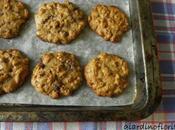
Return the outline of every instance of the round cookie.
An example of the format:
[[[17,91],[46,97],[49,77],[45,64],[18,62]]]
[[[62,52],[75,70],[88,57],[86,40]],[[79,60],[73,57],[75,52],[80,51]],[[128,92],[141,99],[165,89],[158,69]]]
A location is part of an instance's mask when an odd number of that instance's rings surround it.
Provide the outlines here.
[[[10,49],[8,50],[0,50],[0,93],[1,95],[7,93],[13,92],[14,91],[22,85],[25,80],[25,79],[29,73],[29,59],[23,53],[18,50],[14,49]]]
[[[27,9],[23,3],[19,1],[15,0],[0,0],[0,37],[8,39],[9,38],[13,38],[19,35],[20,30],[22,26],[27,20],[29,16],[29,13]]]
[[[58,98],[62,96],[66,96],[70,95],[73,91],[80,87],[81,82],[82,80],[82,76],[81,72],[80,65],[75,55],[69,53],[63,52],[59,52],[55,53],[45,53],[40,60],[40,61],[35,67],[33,71],[32,80],[32,84],[37,91],[44,94],[49,96],[52,98]]]
[[[98,4],[95,8],[93,8],[89,17],[88,16],[88,21],[90,28],[94,31],[99,35],[103,37],[105,40],[113,42],[119,42],[121,39],[123,35],[126,31],[128,31],[129,26],[128,23],[128,19],[126,15],[120,10],[116,7],[114,6],[110,6]]]
[[[102,53],[97,56],[97,57],[93,59],[86,65],[84,73],[85,73],[85,77],[88,84],[94,91],[98,96],[115,96],[123,92],[126,87],[127,87],[128,83],[128,78],[129,72],[128,63],[121,58],[115,55],[104,53]]]
[[[67,44],[71,42],[73,40],[78,37],[78,36],[84,28],[85,26],[85,21],[83,12],[77,7],[72,3],[70,2],[58,3],[60,2],[48,2],[50,3],[46,3],[40,6],[38,11],[35,16],[36,27],[37,31],[36,33],[38,37],[44,41],[45,41],[58,44]]]

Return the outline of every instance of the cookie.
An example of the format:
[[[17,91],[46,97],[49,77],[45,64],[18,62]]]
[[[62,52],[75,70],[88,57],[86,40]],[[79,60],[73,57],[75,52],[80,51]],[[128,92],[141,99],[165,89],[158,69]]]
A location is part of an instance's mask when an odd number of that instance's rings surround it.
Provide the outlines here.
[[[29,16],[29,13],[27,9],[23,3],[19,1],[15,0],[0,0],[0,38],[7,38],[5,39],[13,38],[19,35],[20,30],[22,26],[27,20]]]
[[[12,92],[19,88],[22,85],[26,78],[29,73],[29,59],[23,53],[18,50],[14,49],[11,49],[7,50],[0,50],[0,92],[1,96],[3,94]]]
[[[88,84],[94,91],[98,96],[109,96],[109,97],[118,95],[118,94],[122,93],[127,86],[128,84],[128,78],[129,72],[128,63],[121,58],[116,55],[114,55],[106,53],[102,53],[97,56],[97,57],[93,59],[85,66],[85,70],[84,72],[86,80]]]
[[[72,40],[76,39],[81,32],[85,26],[85,21],[83,12],[76,6],[73,3],[69,2],[60,3],[58,2],[49,2],[51,3],[46,3],[40,6],[38,11],[35,16],[36,27],[37,31],[36,33],[38,37],[44,41],[45,41],[58,44],[67,44],[71,42]]]
[[[123,35],[126,31],[128,31],[129,26],[128,22],[128,18],[127,18],[126,14],[116,7],[114,6],[110,6],[99,4],[94,8],[93,8],[89,17],[88,18],[88,22],[91,29],[99,35],[103,37],[105,40],[113,42],[119,42],[121,39]]]
[[[82,80],[82,76],[79,62],[75,56],[75,55],[69,53],[63,52],[57,52],[55,53],[45,53],[40,60],[40,61],[35,67],[33,71],[32,80],[32,84],[37,91],[44,94],[56,99],[62,96],[67,96],[72,94],[72,92],[79,88]]]

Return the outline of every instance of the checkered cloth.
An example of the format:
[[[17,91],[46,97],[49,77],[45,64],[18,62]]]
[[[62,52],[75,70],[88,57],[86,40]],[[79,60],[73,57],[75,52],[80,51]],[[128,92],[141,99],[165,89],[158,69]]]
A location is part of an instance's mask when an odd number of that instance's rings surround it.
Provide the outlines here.
[[[163,98],[162,102],[160,106],[156,112],[146,119],[142,120],[138,122],[83,122],[75,122],[69,123],[71,122],[53,123],[12,123],[4,122],[0,123],[0,126],[1,130],[117,130],[124,129],[126,124],[129,126],[129,125],[141,125],[145,123],[153,125],[162,123],[164,123],[160,125],[172,125],[173,121],[175,121],[175,0],[151,0],[152,8],[152,16],[153,14],[155,32],[157,37],[157,41],[159,58],[161,72],[161,76],[163,83]],[[169,127],[170,129],[175,130],[175,127]],[[133,126],[130,128],[131,130]],[[157,130],[158,128],[155,127]]]

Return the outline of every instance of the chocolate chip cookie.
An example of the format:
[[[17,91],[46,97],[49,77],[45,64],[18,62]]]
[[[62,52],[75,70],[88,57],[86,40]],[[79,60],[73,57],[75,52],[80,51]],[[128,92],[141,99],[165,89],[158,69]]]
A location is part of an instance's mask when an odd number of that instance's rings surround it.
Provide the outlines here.
[[[83,11],[82,11],[74,4],[70,2],[58,3],[60,2],[49,2],[51,3],[46,3],[40,6],[38,11],[35,16],[36,27],[37,31],[36,33],[38,37],[44,41],[50,42],[58,44],[67,44],[71,42],[73,40],[78,37],[78,36],[81,32],[85,26],[85,21]]]
[[[37,91],[44,94],[49,96],[52,98],[58,98],[62,96],[67,96],[69,95],[78,88],[79,88],[82,80],[82,76],[79,62],[75,56],[75,55],[69,53],[63,52],[57,52],[53,53],[45,53],[40,60],[40,61],[35,67],[33,71],[32,80],[31,79],[32,84]]]
[[[0,0],[0,37],[3,38],[12,38],[16,37],[19,33],[22,26],[27,20],[29,17],[29,13],[27,9],[23,3],[17,0]]]
[[[129,26],[128,23],[128,19],[125,13],[123,12],[115,6],[111,6],[99,4],[94,7],[96,8],[93,8],[89,17],[88,16],[88,21],[90,28],[105,39],[105,40],[113,42],[119,42],[126,31],[128,31]]]
[[[29,73],[29,59],[23,53],[18,50],[14,49],[10,49],[8,50],[0,50],[0,95],[7,93],[13,92],[14,91],[21,86],[25,79]]]
[[[121,58],[116,55],[114,55],[106,53],[102,53],[97,56],[97,57],[93,59],[86,65],[84,73],[85,75],[86,80],[88,84],[94,91],[98,96],[115,96],[123,92],[126,87],[127,87],[128,83],[128,78],[129,72],[128,63]]]

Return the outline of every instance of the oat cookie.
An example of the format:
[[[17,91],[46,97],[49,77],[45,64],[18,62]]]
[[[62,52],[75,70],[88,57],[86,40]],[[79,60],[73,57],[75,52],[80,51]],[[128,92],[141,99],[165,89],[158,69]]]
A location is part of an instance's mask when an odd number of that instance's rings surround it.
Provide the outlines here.
[[[29,16],[29,13],[27,9],[23,3],[17,0],[0,0],[0,37],[3,38],[13,38],[19,35],[20,30],[22,26],[27,20]]]
[[[82,76],[81,72],[80,65],[75,55],[69,53],[63,52],[57,52],[55,53],[45,53],[40,60],[40,61],[35,67],[33,71],[32,80],[32,84],[37,91],[49,96],[52,98],[58,98],[62,96],[66,96],[70,95],[73,91],[80,87],[81,82],[82,80]]]
[[[11,49],[7,50],[0,50],[0,93],[1,95],[7,93],[13,92],[14,91],[21,86],[27,76],[29,72],[29,59],[23,53],[18,50],[14,49]]]
[[[49,2],[51,3],[46,3],[40,6],[38,11],[36,15],[35,14],[35,19],[37,32],[36,32],[38,37],[44,41],[60,44],[60,43],[64,44],[68,44],[69,43],[73,40],[78,37],[78,36],[81,32],[85,26],[85,21],[83,12],[77,7],[72,3],[70,2],[58,3],[60,2]]]
[[[118,8],[114,6],[110,6],[99,4],[94,8],[93,8],[89,17],[88,16],[88,21],[90,28],[105,39],[105,40],[113,42],[119,42],[121,39],[123,35],[128,29],[128,19],[126,15],[120,10]]]
[[[123,90],[127,87],[128,83],[128,77],[129,71],[127,62],[125,61],[121,58],[115,55],[104,53],[102,53],[93,59],[86,65],[85,70],[85,77],[88,84],[94,91],[98,96],[115,96],[123,92]]]

